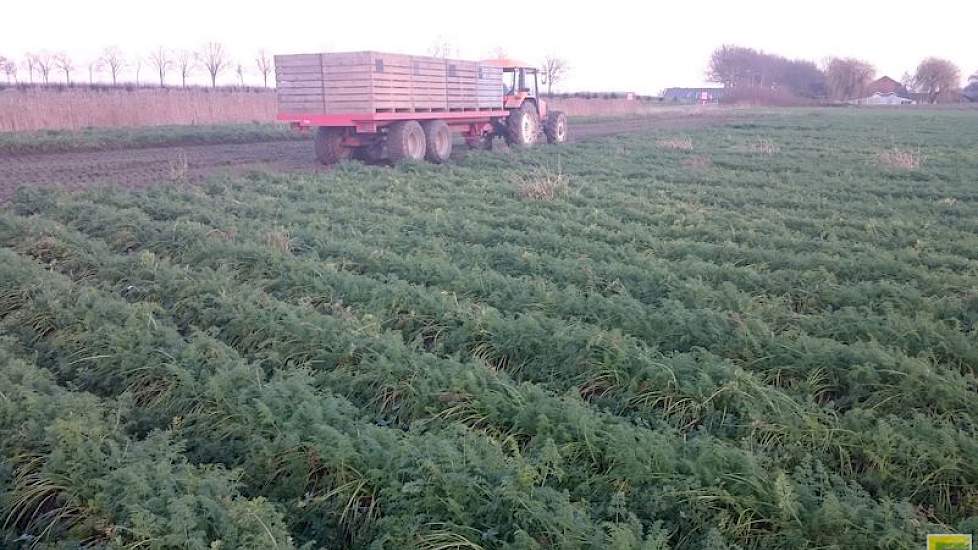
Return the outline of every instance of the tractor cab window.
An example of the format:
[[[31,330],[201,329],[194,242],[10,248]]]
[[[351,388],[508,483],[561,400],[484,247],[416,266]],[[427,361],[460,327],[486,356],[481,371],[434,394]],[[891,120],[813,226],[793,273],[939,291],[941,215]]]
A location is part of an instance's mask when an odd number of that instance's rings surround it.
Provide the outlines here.
[[[538,95],[537,71],[534,69],[511,68],[504,70],[503,77],[504,95],[514,95],[521,92],[533,97]]]
[[[517,80],[518,71],[514,69],[506,69],[503,73],[503,83],[504,95],[514,95],[517,90]]]

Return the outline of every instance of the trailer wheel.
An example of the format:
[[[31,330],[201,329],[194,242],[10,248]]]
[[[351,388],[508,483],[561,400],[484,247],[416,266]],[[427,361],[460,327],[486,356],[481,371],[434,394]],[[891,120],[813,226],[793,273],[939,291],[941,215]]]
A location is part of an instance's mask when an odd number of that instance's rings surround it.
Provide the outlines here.
[[[567,141],[568,131],[567,117],[562,111],[551,111],[548,115],[544,128],[548,143],[553,144],[559,144]]]
[[[540,132],[540,120],[534,103],[526,100],[519,109],[511,111],[507,121],[507,129],[506,136],[508,143],[512,146],[516,146],[525,148],[534,145],[538,140]]]
[[[417,121],[398,121],[389,126],[387,142],[390,160],[395,163],[407,161],[421,161],[425,156],[426,148],[425,132]]]
[[[441,120],[432,120],[424,123],[423,127],[426,144],[426,151],[425,158],[431,162],[438,164],[443,163],[449,159],[453,148],[453,140],[451,132],[447,124]]]
[[[327,165],[334,164],[340,161],[350,158],[352,155],[352,149],[343,146],[344,129],[332,127],[319,127],[316,134],[314,144],[316,159],[321,163]]]

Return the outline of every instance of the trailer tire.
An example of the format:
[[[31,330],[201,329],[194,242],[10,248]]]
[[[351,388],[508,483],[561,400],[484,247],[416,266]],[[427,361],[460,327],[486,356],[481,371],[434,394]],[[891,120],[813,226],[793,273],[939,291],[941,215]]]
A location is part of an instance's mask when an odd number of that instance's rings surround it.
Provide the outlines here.
[[[330,165],[352,157],[352,149],[343,145],[344,129],[333,127],[319,127],[315,136],[314,145],[316,158],[321,164]]]
[[[548,143],[553,144],[560,144],[567,141],[568,129],[567,117],[562,111],[552,111],[548,113],[546,122],[544,125],[544,132],[547,138]]]
[[[510,145],[525,148],[531,147],[538,141],[541,129],[539,115],[533,102],[529,101],[525,101],[520,108],[511,111],[506,123],[507,129],[506,135],[507,141]]]
[[[425,158],[433,163],[440,164],[447,161],[451,155],[453,147],[453,138],[449,126],[443,120],[432,120],[424,123],[423,127],[426,145],[426,151]]]
[[[425,156],[427,147],[424,130],[417,121],[410,120],[395,122],[389,126],[387,140],[389,159],[394,163],[421,161]]]

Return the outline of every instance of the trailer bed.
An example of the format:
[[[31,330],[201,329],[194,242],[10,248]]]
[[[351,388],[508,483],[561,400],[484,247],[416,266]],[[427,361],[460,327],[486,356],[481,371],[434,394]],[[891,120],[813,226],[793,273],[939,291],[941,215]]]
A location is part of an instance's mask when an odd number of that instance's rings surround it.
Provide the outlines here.
[[[359,52],[275,55],[275,65],[280,120],[296,120],[296,116],[311,119],[322,116],[340,116],[350,118],[354,113],[363,120],[363,115],[439,113],[439,118],[458,118],[448,114],[503,110],[502,68],[471,61],[365,51]],[[376,121],[387,120],[381,117],[366,119]]]

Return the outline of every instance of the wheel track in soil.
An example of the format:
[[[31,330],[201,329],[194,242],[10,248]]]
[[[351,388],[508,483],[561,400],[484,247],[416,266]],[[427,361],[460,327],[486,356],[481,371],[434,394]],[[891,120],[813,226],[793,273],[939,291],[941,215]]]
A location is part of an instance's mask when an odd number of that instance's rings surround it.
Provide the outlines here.
[[[214,174],[243,172],[258,169],[301,172],[324,172],[329,168],[316,164],[310,140],[294,141],[272,141],[237,144],[176,145],[161,147],[82,152],[0,155],[0,204],[5,203],[19,186],[56,187],[74,190],[105,184],[137,188],[158,183],[177,182],[199,182]],[[689,129],[720,124],[731,117],[713,111],[704,115],[678,114],[662,116],[571,123],[570,142],[655,129]]]

